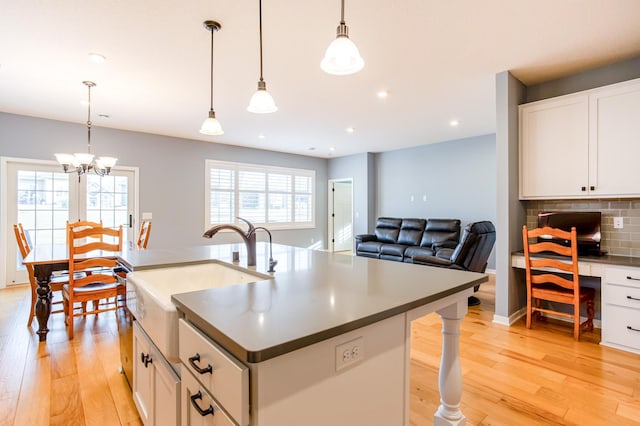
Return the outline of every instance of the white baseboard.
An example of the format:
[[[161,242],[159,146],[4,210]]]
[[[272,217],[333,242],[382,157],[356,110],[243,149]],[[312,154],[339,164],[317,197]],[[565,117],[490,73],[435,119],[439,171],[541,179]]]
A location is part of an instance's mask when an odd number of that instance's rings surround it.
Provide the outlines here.
[[[524,307],[514,313],[508,317],[494,315],[492,322],[501,325],[510,326],[519,320],[526,315],[526,307]],[[573,324],[573,321],[571,321],[566,317],[561,316],[552,314],[545,313],[541,313],[542,316],[553,319],[565,322],[569,324]],[[601,328],[601,320],[594,319],[594,328]],[[581,323],[587,320],[588,318],[580,316],[580,321]]]

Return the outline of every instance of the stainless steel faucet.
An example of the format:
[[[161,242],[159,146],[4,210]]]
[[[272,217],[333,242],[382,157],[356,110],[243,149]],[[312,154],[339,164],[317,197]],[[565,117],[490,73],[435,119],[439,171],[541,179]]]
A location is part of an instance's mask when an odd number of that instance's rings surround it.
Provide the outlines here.
[[[275,272],[275,266],[277,265],[278,261],[273,259],[272,254],[272,236],[270,232],[267,228],[260,226],[256,227],[254,227],[254,229],[249,231],[249,234],[251,234],[255,237],[255,231],[259,229],[263,230],[268,233],[269,239],[269,267],[267,271],[267,272],[271,273]]]
[[[256,266],[256,238],[254,225],[245,219],[238,217],[239,220],[246,222],[249,228],[246,232],[238,226],[231,224],[224,224],[216,225],[207,230],[203,235],[204,238],[211,238],[221,230],[226,229],[233,230],[241,236],[247,249],[247,266]]]

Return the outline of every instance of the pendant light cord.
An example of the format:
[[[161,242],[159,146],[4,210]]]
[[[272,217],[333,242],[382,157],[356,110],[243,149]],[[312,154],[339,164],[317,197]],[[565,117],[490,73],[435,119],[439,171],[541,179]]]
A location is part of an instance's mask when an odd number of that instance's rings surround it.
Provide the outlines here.
[[[344,15],[344,0],[342,0],[341,3],[341,19],[340,24],[344,25],[345,24]]]
[[[91,85],[87,85],[88,89],[88,116],[87,120],[88,140],[88,152],[90,155],[91,151],[91,124],[92,126],[91,119]]]
[[[262,36],[262,13],[261,0],[259,0],[259,29],[260,51],[260,81],[263,81],[263,57]]]
[[[210,27],[211,37],[211,45],[210,66],[210,80],[211,84],[210,103],[210,110],[213,111],[213,90],[214,92],[213,85],[213,49],[214,37],[213,32],[214,34],[214,29]]]

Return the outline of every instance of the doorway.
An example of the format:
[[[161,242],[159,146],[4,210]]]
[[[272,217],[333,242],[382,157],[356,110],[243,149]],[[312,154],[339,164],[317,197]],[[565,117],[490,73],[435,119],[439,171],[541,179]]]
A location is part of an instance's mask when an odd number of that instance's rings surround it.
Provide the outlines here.
[[[353,178],[347,178],[345,179],[335,179],[329,180],[328,221],[328,246],[330,252],[352,252],[354,246],[353,223]]]
[[[4,184],[0,189],[0,198],[3,202],[1,212],[0,244],[4,250],[0,250],[0,288],[13,284],[26,283],[28,279],[13,233],[13,224],[22,223],[33,245],[61,244],[66,242],[66,221],[87,220],[101,222],[108,227],[123,225],[123,241],[132,241],[135,236],[133,220],[137,212],[137,168],[127,167],[120,167],[113,169],[110,175],[102,177],[94,174],[87,174],[79,177],[75,174],[64,173],[58,164],[48,161],[21,159],[11,159],[4,157],[0,168]]]

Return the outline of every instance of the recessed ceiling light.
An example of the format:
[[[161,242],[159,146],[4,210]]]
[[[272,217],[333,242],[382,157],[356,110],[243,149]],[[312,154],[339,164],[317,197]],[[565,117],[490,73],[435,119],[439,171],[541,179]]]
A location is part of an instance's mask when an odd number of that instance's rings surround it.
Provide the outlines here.
[[[334,150],[335,152],[335,147],[329,147],[329,151],[333,152]]]
[[[457,127],[459,125],[459,121],[454,119],[449,122],[449,125],[452,127]]]
[[[265,139],[266,136],[265,135],[261,133],[261,134],[258,135],[258,138],[261,139]]]
[[[89,56],[91,60],[95,63],[103,64],[106,60],[106,57],[103,55],[96,53],[89,53]]]
[[[86,100],[81,100],[80,103],[82,106],[88,106],[89,104],[90,103]]]
[[[355,132],[355,128],[353,127],[347,127],[345,130],[346,132],[351,134]]]
[[[308,149],[309,151],[313,151],[317,148],[313,147],[309,147]]]
[[[385,99],[387,98],[389,94],[388,91],[384,90],[381,90],[377,92],[376,95],[379,99]]]

